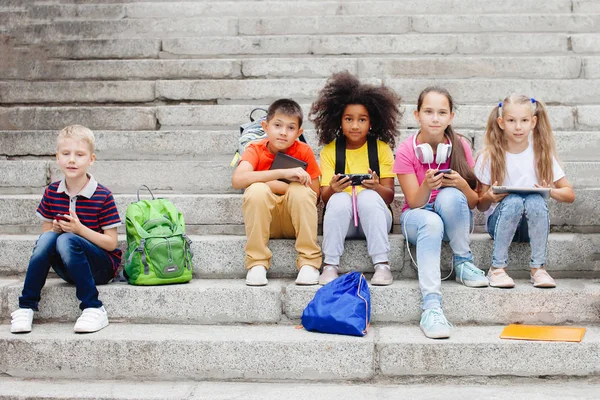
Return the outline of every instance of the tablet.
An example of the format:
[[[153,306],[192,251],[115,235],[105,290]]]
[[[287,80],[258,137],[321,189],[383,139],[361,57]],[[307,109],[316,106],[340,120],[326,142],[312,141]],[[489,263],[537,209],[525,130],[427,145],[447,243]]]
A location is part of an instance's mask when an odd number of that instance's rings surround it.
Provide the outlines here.
[[[550,193],[550,188],[523,187],[515,187],[497,186],[493,186],[492,189],[494,194],[512,193],[521,195],[536,194],[534,193],[541,194],[544,198],[548,198]]]
[[[275,157],[273,162],[269,170],[282,169],[286,169],[300,167],[306,170],[308,163],[290,156],[284,153],[278,152]],[[288,183],[290,183],[290,181],[286,179],[278,179],[281,181]]]

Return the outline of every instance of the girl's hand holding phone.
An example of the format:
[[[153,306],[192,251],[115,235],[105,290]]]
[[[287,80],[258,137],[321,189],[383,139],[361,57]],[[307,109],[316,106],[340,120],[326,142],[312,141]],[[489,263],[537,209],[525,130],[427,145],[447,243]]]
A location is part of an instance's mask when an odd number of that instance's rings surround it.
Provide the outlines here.
[[[346,188],[350,186],[351,182],[350,178],[347,176],[340,174],[335,174],[330,181],[330,186],[333,191],[337,193],[340,192],[344,191]]]
[[[428,169],[426,172],[425,178],[422,185],[426,185],[430,190],[434,190],[438,189],[442,186],[443,174],[437,174],[436,176],[437,169]]]
[[[448,173],[441,174],[443,178],[442,181],[442,187],[454,187],[460,190],[468,184],[464,178],[459,174],[455,171],[452,170]]]
[[[368,170],[370,175],[371,174],[373,178],[369,180],[363,180],[361,184],[365,188],[374,190],[380,183],[380,179],[376,173],[377,172],[373,171],[369,168]]]

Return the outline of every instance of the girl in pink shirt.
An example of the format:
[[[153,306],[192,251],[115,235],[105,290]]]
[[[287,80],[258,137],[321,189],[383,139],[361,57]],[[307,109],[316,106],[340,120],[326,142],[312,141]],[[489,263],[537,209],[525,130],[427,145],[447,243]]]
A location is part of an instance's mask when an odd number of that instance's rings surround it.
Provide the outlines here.
[[[420,326],[426,336],[432,338],[447,338],[450,334],[450,326],[442,311],[440,259],[442,240],[449,241],[453,252],[453,267],[456,273],[456,280],[470,287],[488,286],[488,281],[483,272],[473,264],[473,259],[470,249],[470,231],[472,223],[471,209],[477,205],[476,180],[473,170],[474,163],[468,141],[454,132],[451,123],[454,117],[453,100],[447,90],[437,87],[429,87],[421,92],[414,115],[421,127],[418,133],[410,137],[398,146],[393,170],[397,176],[405,198],[401,222],[405,239],[416,246],[419,283],[422,295],[422,314]]]

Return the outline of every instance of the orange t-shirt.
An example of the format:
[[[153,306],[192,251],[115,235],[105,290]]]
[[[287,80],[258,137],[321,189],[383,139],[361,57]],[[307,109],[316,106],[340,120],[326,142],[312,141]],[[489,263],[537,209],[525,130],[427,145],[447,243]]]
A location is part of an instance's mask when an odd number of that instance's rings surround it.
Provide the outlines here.
[[[274,160],[275,156],[267,147],[268,139],[264,139],[259,142],[250,144],[242,154],[241,161],[248,161],[253,167],[254,171],[262,171],[269,170]],[[305,162],[308,164],[306,170],[312,179],[318,178],[321,174],[319,167],[311,147],[305,143],[296,140],[294,144],[284,152],[285,154]]]

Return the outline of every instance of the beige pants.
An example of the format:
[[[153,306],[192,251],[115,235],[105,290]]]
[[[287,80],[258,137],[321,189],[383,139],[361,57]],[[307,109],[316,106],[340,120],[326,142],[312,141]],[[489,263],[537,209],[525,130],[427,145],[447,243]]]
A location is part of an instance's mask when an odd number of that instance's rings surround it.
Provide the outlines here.
[[[316,193],[310,188],[294,182],[289,185],[287,192],[281,196],[273,193],[266,183],[254,183],[247,188],[243,195],[243,211],[247,241],[245,249],[245,265],[248,270],[256,265],[263,265],[269,269],[272,255],[268,247],[269,238],[296,238],[295,247],[298,253],[296,261],[297,269],[307,264],[319,269],[322,261],[321,249],[317,241],[317,220]]]

